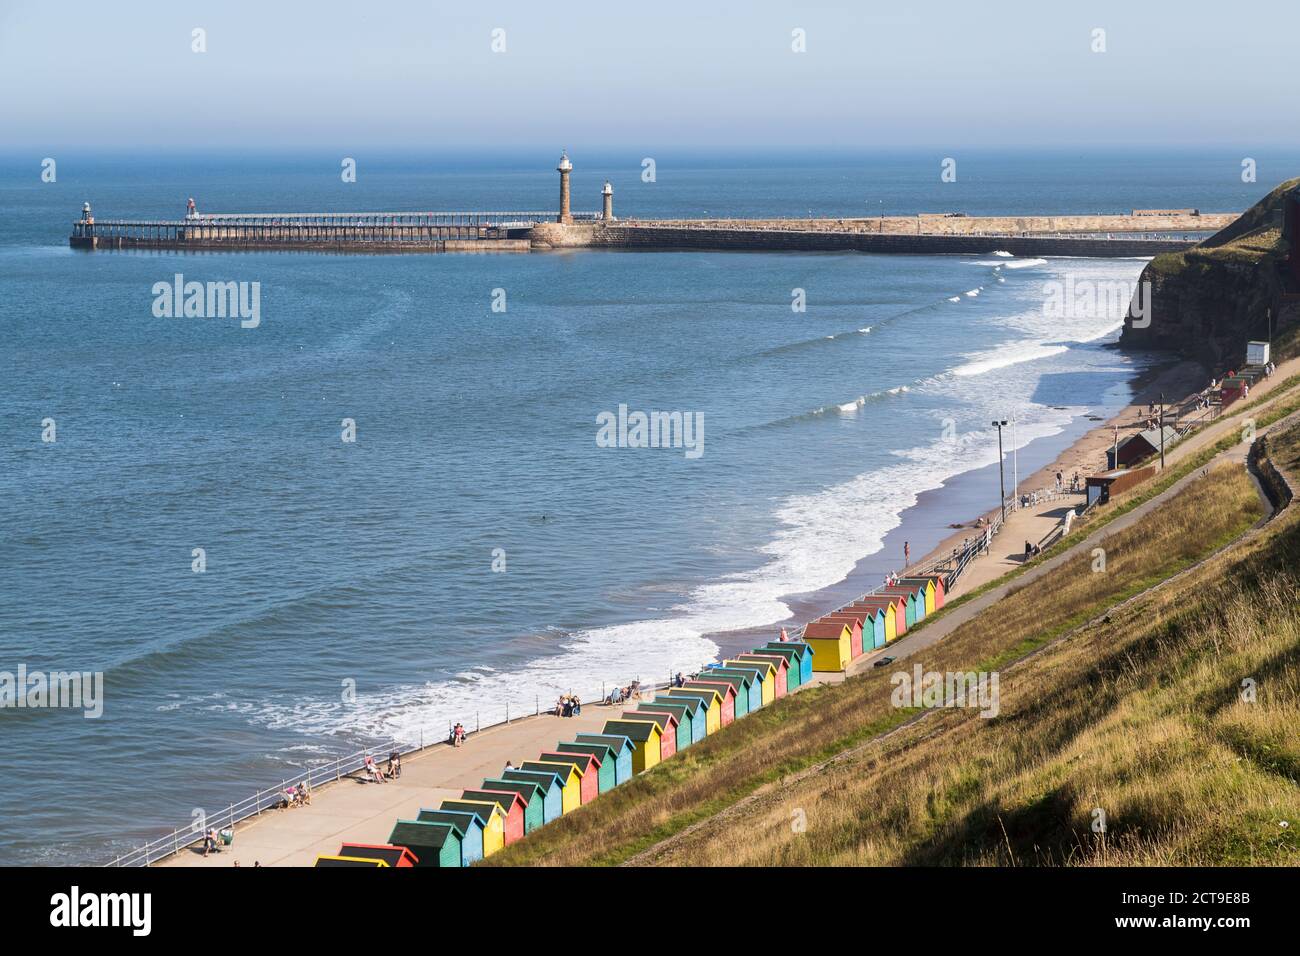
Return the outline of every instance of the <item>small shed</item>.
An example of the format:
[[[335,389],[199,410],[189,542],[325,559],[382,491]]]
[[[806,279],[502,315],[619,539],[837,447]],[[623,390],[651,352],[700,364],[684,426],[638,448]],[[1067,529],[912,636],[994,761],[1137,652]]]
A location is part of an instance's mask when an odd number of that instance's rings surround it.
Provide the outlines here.
[[[869,620],[868,611],[864,609],[848,607],[824,615],[817,620],[824,621],[840,621],[848,623],[850,627],[850,658],[855,659],[863,655],[864,647],[869,648],[874,640],[874,622]]]
[[[674,753],[690,746],[693,741],[693,729],[691,717],[684,712],[684,707],[655,706],[654,704],[643,702],[631,710],[624,712],[624,717],[636,717],[643,715],[660,721],[667,737],[670,726],[674,742]],[[664,758],[671,755],[663,754]]]
[[[706,668],[698,675],[699,679],[709,681],[725,681],[732,685],[737,696],[735,714],[737,718],[744,716],[761,708],[763,704],[761,683],[756,672],[725,667],[715,664]]]
[[[802,641],[773,641],[760,646],[756,651],[761,653],[768,649],[785,654],[793,653],[795,663],[791,664],[792,672],[798,669],[798,685],[802,686],[812,680],[813,673],[812,668],[813,653],[811,647]]]
[[[1154,474],[1155,470],[1151,465],[1137,470],[1116,469],[1086,477],[1087,506],[1108,503],[1112,496],[1139,483]]]
[[[735,660],[740,663],[768,663],[772,669],[772,677],[774,690],[773,699],[778,699],[785,696],[789,691],[788,682],[789,663],[785,657],[772,653],[768,654],[756,653],[743,653],[736,655]]]
[[[388,863],[381,859],[370,857],[348,857],[336,855],[321,855],[316,858],[314,867],[350,867],[373,868],[388,868]]]
[[[602,744],[588,744],[573,742],[562,742],[557,744],[557,752],[579,755],[584,754],[592,757],[597,766],[598,793],[605,793],[613,789],[618,783],[615,764],[616,755],[610,746]]]
[[[573,764],[550,761],[535,760],[523,762],[519,769],[528,772],[553,772],[560,778],[562,785],[562,812],[566,814],[580,807],[582,803],[581,788],[581,775]]]
[[[485,778],[482,784],[484,789],[516,792],[524,802],[524,836],[543,826],[546,821],[544,815],[544,808],[546,791],[537,783],[530,781],[523,781],[498,778]]]
[[[495,801],[448,799],[440,803],[440,809],[458,812],[470,812],[478,815],[482,828],[482,848],[484,859],[504,848],[505,813]]]
[[[398,820],[389,837],[389,843],[409,849],[419,861],[416,865],[420,867],[459,868],[462,864],[462,853],[459,832],[452,824],[428,823],[411,820]]]
[[[633,742],[632,768],[634,773],[642,773],[656,766],[661,761],[662,745],[662,730],[660,724],[652,720],[627,720],[617,719],[606,722],[602,733],[624,735]]]
[[[671,698],[688,697],[699,700],[705,706],[706,724],[706,735],[712,734],[718,731],[722,725],[722,712],[724,701],[723,696],[717,691],[711,688],[700,687],[692,688],[687,684],[680,688],[672,688],[667,691],[667,696]]]
[[[1139,461],[1160,454],[1162,438],[1166,452],[1179,441],[1180,436],[1176,429],[1166,424],[1163,428],[1148,429],[1129,436],[1118,443],[1118,446],[1107,451],[1107,459],[1110,469],[1122,467],[1127,468]]]
[[[679,724],[679,735],[678,750],[682,749],[682,736],[680,731],[683,726],[687,729],[687,746],[703,739],[707,733],[707,706],[703,701],[689,697],[672,697],[660,693],[652,701],[638,706],[637,710],[645,709],[649,712],[667,710],[677,716]]]
[[[546,762],[565,762],[573,764],[580,774],[580,786],[581,803],[585,804],[595,799],[600,794],[599,781],[600,760],[589,754],[568,753],[560,751],[547,751],[539,754],[539,760]]]
[[[343,857],[373,858],[383,860],[387,866],[395,868],[417,866],[418,858],[406,846],[386,845],[377,845],[357,843],[343,843],[340,848],[337,855]]]
[[[542,789],[542,826],[564,814],[564,783],[558,772],[553,770],[535,771],[512,767],[501,772],[502,779],[534,784]]]
[[[614,754],[615,770],[615,785],[621,785],[633,777],[632,756],[635,750],[634,742],[625,735],[595,734],[580,733],[575,736],[575,742],[586,744],[604,744],[611,748]]]
[[[719,725],[723,727],[727,726],[736,719],[738,706],[735,686],[730,683],[708,679],[704,674],[696,679],[686,682],[683,689],[713,690],[721,697],[721,705]]]
[[[905,602],[897,596],[877,595],[869,595],[854,603],[854,606],[869,610],[879,610],[883,616],[882,628],[885,644],[891,643],[906,631],[905,614]]]
[[[416,816],[417,822],[443,823],[455,826],[461,835],[462,847],[462,866],[468,867],[483,858],[483,821],[476,812],[426,809],[422,808]]]
[[[514,791],[501,791],[482,788],[484,789],[467,789],[462,792],[462,799],[489,801],[497,803],[504,815],[503,839],[506,847],[524,837],[524,821],[526,806],[522,798]]]
[[[802,636],[804,641],[813,649],[813,671],[832,672],[843,672],[851,659],[851,635],[849,626],[846,622],[824,621],[813,621],[806,625]]]

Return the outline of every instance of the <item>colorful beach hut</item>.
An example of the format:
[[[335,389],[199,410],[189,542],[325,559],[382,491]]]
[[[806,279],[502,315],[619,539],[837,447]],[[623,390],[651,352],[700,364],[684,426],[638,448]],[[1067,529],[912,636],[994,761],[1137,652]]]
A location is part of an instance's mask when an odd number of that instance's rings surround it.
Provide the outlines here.
[[[482,784],[483,788],[491,790],[512,791],[516,792],[524,802],[524,831],[525,835],[543,826],[545,822],[544,814],[545,790],[538,784],[531,781],[522,781],[497,778],[485,778]]]
[[[373,868],[387,868],[388,864],[384,860],[371,857],[348,857],[336,855],[321,855],[316,858],[314,867],[350,867]]]
[[[667,717],[656,715],[644,714],[634,710],[623,711],[619,719],[624,720],[633,720],[656,723],[660,731],[660,761],[666,760],[676,753],[676,744],[678,725],[676,718],[671,715]]]
[[[863,623],[863,654],[867,653],[888,643],[887,630],[887,612],[884,604],[860,604],[856,602],[847,609],[865,616]]]
[[[682,736],[680,732],[681,726],[686,728],[687,746],[703,739],[707,733],[707,707],[703,701],[688,697],[671,697],[658,694],[653,701],[638,706],[638,710],[643,708],[651,712],[666,709],[677,716],[679,723],[679,733],[678,750],[682,749]]]
[[[364,844],[360,843],[343,843],[340,848],[337,855],[341,857],[370,858],[384,861],[386,865],[393,868],[412,867],[417,866],[418,860],[414,854],[405,846]]]
[[[458,830],[452,824],[427,823],[411,820],[398,820],[389,837],[390,844],[408,848],[418,860],[417,867],[458,868],[462,865],[461,841]]]
[[[738,663],[766,663],[771,667],[774,690],[773,699],[778,699],[785,696],[789,689],[788,685],[789,663],[785,657],[775,654],[748,653],[737,655],[735,659]]]
[[[766,706],[776,700],[776,665],[769,660],[743,660],[737,657],[728,659],[722,662],[725,668],[751,671],[755,674],[760,684],[761,700],[760,706]]]
[[[834,672],[844,672],[851,658],[851,638],[849,625],[845,622],[825,621],[813,621],[806,625],[802,636],[804,641],[813,649],[813,671]]]
[[[710,690],[718,694],[721,698],[721,707],[719,724],[720,728],[727,726],[736,719],[737,700],[736,689],[731,683],[707,679],[703,676],[691,681],[687,681],[682,689],[691,690]]]
[[[898,599],[883,595],[877,598],[868,598],[855,602],[851,606],[873,615],[873,629],[872,648],[882,647],[896,639],[898,635],[897,626],[897,616],[901,603]]]
[[[592,757],[597,766],[598,793],[604,793],[610,791],[618,784],[616,762],[616,755],[612,748],[603,744],[587,744],[575,742],[562,742],[557,744],[557,752],[579,755],[584,754]]]
[[[732,684],[737,696],[735,712],[736,717],[744,716],[761,708],[763,703],[761,685],[756,672],[714,665],[701,672],[700,680],[726,681]]]
[[[886,642],[890,643],[905,634],[907,629],[906,618],[906,600],[899,595],[874,594],[866,596],[854,603],[854,606],[865,607],[881,607],[885,609],[886,615],[885,630]]]
[[[550,769],[542,771],[531,771],[513,767],[502,770],[501,779],[534,784],[543,790],[541,807],[542,825],[560,817],[564,812],[564,782],[557,771]]]
[[[693,698],[699,700],[705,708],[706,722],[706,735],[717,732],[722,726],[721,720],[723,704],[723,697],[716,690],[709,688],[691,688],[687,685],[680,688],[672,688],[667,691],[667,696],[671,698]]]
[[[687,748],[693,741],[693,730],[691,718],[683,712],[685,708],[674,708],[666,706],[657,707],[650,703],[643,702],[630,711],[625,711],[624,717],[635,717],[645,715],[665,722],[664,728],[666,737],[670,726],[674,739],[674,752]]]
[[[634,773],[642,773],[656,766],[661,761],[662,743],[662,728],[658,722],[651,720],[629,720],[615,719],[607,722],[603,729],[604,734],[614,734],[626,736],[633,742],[632,767]]]
[[[938,576],[919,576],[917,577],[905,577],[900,580],[904,585],[921,587],[925,593],[925,612],[928,617],[943,606],[943,591],[942,578]]]
[[[812,663],[813,656],[812,647],[801,641],[774,641],[764,644],[754,650],[758,653],[763,653],[770,650],[790,657],[792,674],[797,671],[798,675],[797,685],[802,686],[810,682],[813,676]]]
[[[897,585],[881,589],[878,593],[886,595],[895,595],[901,597],[906,603],[905,611],[907,628],[911,629],[924,618],[924,599],[922,595],[918,608],[918,589],[910,586]]]
[[[580,776],[580,787],[581,803],[585,804],[595,799],[600,794],[599,779],[600,760],[589,754],[579,754],[556,751],[549,751],[539,754],[539,760],[546,762],[566,762],[574,765]]]
[[[579,733],[575,737],[575,742],[582,744],[603,744],[609,747],[614,754],[615,770],[615,785],[621,785],[633,777],[632,761],[635,745],[633,741],[624,735],[594,734]]]
[[[483,821],[476,812],[425,809],[421,808],[416,818],[418,822],[449,824],[457,828],[461,835],[462,853],[462,866],[467,867],[483,858]]]
[[[482,828],[482,850],[484,859],[503,849],[504,843],[505,813],[495,801],[448,799],[440,803],[440,809],[455,812],[469,812],[478,815]]]
[[[504,815],[503,837],[506,847],[524,837],[524,819],[526,807],[522,798],[516,792],[485,789],[468,789],[463,791],[461,797],[466,800],[478,800],[495,802],[501,809]]]
[[[566,814],[580,807],[582,802],[581,789],[581,776],[575,767],[569,763],[535,760],[523,762],[519,769],[526,772],[553,772],[560,778],[562,785],[562,812]]]
[[[863,655],[864,644],[864,631],[874,626],[868,622],[868,611],[861,608],[846,607],[826,614],[819,618],[820,621],[842,621],[850,625],[850,658],[855,659]],[[874,637],[873,633],[866,641],[865,646],[869,647]]]

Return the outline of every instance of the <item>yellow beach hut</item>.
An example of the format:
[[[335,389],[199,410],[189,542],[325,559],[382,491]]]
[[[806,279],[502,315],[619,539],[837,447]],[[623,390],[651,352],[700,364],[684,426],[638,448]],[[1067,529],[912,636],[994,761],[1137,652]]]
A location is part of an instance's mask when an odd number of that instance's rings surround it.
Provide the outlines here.
[[[562,797],[561,802],[562,814],[566,814],[581,806],[581,773],[573,764],[550,761],[523,761],[520,769],[526,771],[551,772],[559,776],[562,784]]]
[[[439,809],[462,812],[471,812],[477,814],[483,826],[483,854],[485,858],[504,848],[505,826],[505,814],[501,806],[495,802],[459,799],[450,799],[442,802]]]
[[[851,659],[851,633],[849,624],[842,621],[819,621],[812,621],[804,627],[803,640],[813,649],[813,670],[825,672],[843,672]]]
[[[631,739],[634,746],[632,757],[634,773],[642,773],[656,766],[661,761],[662,737],[662,729],[660,724],[652,720],[610,720],[605,725],[601,733],[608,735],[622,735]]]

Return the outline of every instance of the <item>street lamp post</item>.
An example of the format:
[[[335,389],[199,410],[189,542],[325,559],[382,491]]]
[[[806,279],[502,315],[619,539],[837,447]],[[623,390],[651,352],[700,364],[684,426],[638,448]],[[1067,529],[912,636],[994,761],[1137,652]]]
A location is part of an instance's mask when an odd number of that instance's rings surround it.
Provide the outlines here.
[[[991,424],[998,429],[999,463],[1000,491],[1000,499],[1001,517],[1004,524],[1006,519],[1005,492],[1005,484],[1003,462],[1003,453],[1002,430],[1009,422],[1006,420],[994,420]]]
[[[1165,400],[1164,393],[1160,392],[1160,414],[1159,418],[1160,436],[1160,444],[1161,472],[1165,467],[1164,434],[1164,422]]]

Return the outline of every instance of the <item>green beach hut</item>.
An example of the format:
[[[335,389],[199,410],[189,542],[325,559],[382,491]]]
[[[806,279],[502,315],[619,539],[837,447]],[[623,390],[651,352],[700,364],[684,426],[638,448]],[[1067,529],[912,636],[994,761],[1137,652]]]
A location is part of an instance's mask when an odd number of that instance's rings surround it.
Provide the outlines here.
[[[452,824],[424,822],[412,820],[398,820],[388,839],[388,843],[397,846],[407,847],[418,859],[417,867],[458,868],[462,866],[462,853],[460,831]]]
[[[465,811],[435,810],[422,808],[417,815],[417,822],[454,825],[461,837],[462,855],[462,866],[467,867],[483,858],[483,820],[475,813]]]
[[[542,821],[543,825],[563,815],[563,782],[558,772],[550,769],[539,771],[530,771],[517,768],[511,768],[502,771],[501,777],[506,780],[536,784],[542,789]]]
[[[760,650],[773,650],[784,653],[793,652],[796,656],[798,663],[799,678],[798,682],[799,686],[810,683],[813,678],[813,655],[812,648],[804,642],[798,641],[773,641],[763,645]],[[796,669],[792,664],[792,670]]]
[[[637,705],[632,711],[626,712],[624,716],[635,717],[642,714],[673,724],[674,730],[674,753],[690,745],[693,741],[693,723],[689,715],[685,713],[685,707],[656,706],[651,703],[644,702]]]
[[[587,744],[575,742],[557,743],[557,751],[562,753],[587,754],[597,761],[598,792],[603,794],[617,786],[616,768],[615,764],[616,756],[612,748],[603,744]]]
[[[706,735],[707,708],[702,701],[690,698],[676,698],[658,694],[654,700],[642,706],[652,711],[666,708],[678,716],[679,728],[684,724],[689,730],[689,744],[702,740]],[[679,738],[679,750],[681,746]]]
[[[525,835],[545,824],[544,813],[545,791],[538,783],[530,781],[521,781],[498,778],[485,778],[482,786],[486,790],[496,790],[515,791],[524,801],[524,831]]]
[[[634,742],[624,734],[594,734],[580,733],[575,736],[575,743],[588,744],[602,744],[610,747],[615,756],[615,785],[620,785],[631,779],[633,775],[632,764],[632,756],[635,749]]]
[[[667,695],[670,699],[681,698],[689,698],[698,700],[705,708],[706,718],[706,735],[717,732],[721,726],[721,716],[723,703],[722,696],[715,690],[701,687],[696,689],[685,686],[680,688],[675,687],[668,690]]]

